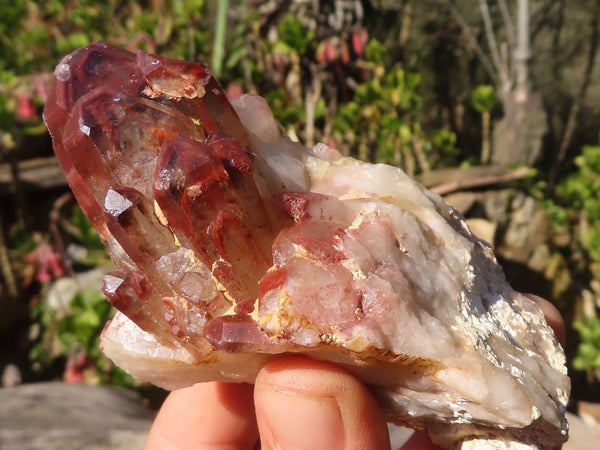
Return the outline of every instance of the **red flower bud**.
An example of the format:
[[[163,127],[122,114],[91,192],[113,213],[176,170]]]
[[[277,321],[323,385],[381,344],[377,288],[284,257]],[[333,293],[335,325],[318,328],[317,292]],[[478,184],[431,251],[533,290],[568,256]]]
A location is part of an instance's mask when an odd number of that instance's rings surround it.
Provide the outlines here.
[[[342,43],[341,48],[341,59],[343,64],[350,64],[351,60],[351,59],[348,47],[346,43]]]
[[[231,82],[227,87],[226,90],[226,94],[228,99],[232,99],[241,95],[244,93],[243,87],[239,84],[235,82]]]
[[[363,57],[364,53],[364,47],[368,40],[369,39],[367,30],[363,27],[358,27],[352,37],[352,44],[354,52],[360,57]]]
[[[33,101],[30,97],[26,96],[19,96],[17,99],[18,104],[17,107],[17,117],[21,120],[29,120],[34,119],[38,117],[37,109]]]

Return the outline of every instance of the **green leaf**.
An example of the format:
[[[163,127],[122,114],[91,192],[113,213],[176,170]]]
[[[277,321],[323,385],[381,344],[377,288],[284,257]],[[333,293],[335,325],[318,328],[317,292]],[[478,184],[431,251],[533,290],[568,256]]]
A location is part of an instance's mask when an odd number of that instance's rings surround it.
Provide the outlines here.
[[[402,123],[399,128],[399,134],[404,144],[406,145],[410,143],[412,138],[412,132],[409,125],[405,123]]]
[[[490,112],[495,105],[496,99],[496,95],[494,86],[490,85],[478,85],[473,91],[471,97],[471,101],[472,105],[477,111],[481,113]]]
[[[314,39],[314,32],[308,30],[296,15],[288,14],[278,23],[279,40],[283,43],[287,45],[288,49],[302,55],[306,52]]]
[[[581,338],[581,342],[578,347],[576,356],[573,360],[573,367],[578,370],[588,370],[592,371],[600,368],[600,320],[595,317],[587,317],[584,322],[575,321],[572,326],[577,330]]]
[[[371,38],[364,47],[364,51],[366,60],[379,64],[381,64],[383,60],[383,56],[385,53],[385,49],[382,43],[375,38]]]
[[[105,248],[98,233],[88,220],[83,211],[79,206],[74,206],[71,222],[76,228],[78,232],[75,237],[85,246],[91,249],[104,250]]]
[[[78,48],[83,47],[87,45],[91,42],[88,34],[81,32],[75,32],[77,33],[72,33],[66,36],[66,38],[57,42],[57,51],[62,54],[66,54]]]

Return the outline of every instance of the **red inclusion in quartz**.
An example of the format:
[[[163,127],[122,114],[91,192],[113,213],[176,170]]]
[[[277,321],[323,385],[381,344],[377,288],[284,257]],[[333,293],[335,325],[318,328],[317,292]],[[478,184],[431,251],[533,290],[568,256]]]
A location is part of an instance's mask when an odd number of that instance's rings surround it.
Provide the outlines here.
[[[272,345],[272,341],[261,331],[251,317],[243,314],[229,316],[222,316],[214,320],[206,327],[204,332],[206,338],[214,347],[227,352],[244,351],[251,351],[259,349],[262,346],[267,346]]]
[[[83,210],[107,244],[118,270],[107,277],[103,289],[114,306],[165,344],[180,343],[201,361],[209,347],[225,350],[283,344],[270,339],[249,316],[259,296],[282,289],[288,281],[288,269],[273,264],[273,244],[277,261],[286,261],[292,248],[303,248],[308,255],[331,265],[344,258],[336,246],[336,226],[325,213],[337,200],[318,194],[288,192],[275,198],[262,198],[253,166],[260,157],[254,149],[249,136],[219,84],[202,64],[176,61],[140,52],[136,55],[98,41],[65,57],[55,71],[54,84],[44,114],[58,159]],[[324,296],[335,290],[324,277],[320,286]]]
[[[253,160],[256,156],[247,133],[218,83],[203,64],[182,62],[140,52],[136,55],[101,42],[96,42],[67,56],[56,69],[53,88],[43,115],[52,136],[57,157],[82,208],[108,245],[118,270],[106,277],[104,290],[109,300],[143,329],[154,334],[164,343],[178,342],[200,359],[206,350],[202,344],[204,327],[215,330],[214,316],[222,314],[233,300],[237,313],[251,312],[258,293],[258,282],[272,264],[271,247],[276,231],[268,221],[266,208],[256,186],[252,169]],[[227,319],[222,336],[233,336],[230,328],[236,324],[248,330],[247,320]],[[212,277],[226,289],[230,300],[226,300],[218,286],[208,287]],[[267,336],[257,339],[258,329],[255,324],[249,339],[268,342]],[[183,268],[163,263],[169,261],[186,261]],[[208,298],[198,298],[195,294],[199,286]]]

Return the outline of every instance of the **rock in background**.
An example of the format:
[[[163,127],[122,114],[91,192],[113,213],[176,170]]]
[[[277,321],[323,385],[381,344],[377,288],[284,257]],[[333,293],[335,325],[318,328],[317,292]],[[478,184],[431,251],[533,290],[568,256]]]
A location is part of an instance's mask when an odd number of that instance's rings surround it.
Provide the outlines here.
[[[99,450],[132,450],[143,449],[155,414],[143,404],[141,397],[131,392],[108,386],[94,386],[82,384],[69,384],[58,382],[28,384],[13,388],[0,389],[0,449],[5,450],[53,450],[76,449]]]

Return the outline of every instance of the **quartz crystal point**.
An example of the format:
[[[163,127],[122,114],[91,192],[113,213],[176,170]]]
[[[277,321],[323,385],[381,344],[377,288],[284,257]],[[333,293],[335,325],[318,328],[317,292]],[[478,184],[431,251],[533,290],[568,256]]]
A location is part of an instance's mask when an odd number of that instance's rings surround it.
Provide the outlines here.
[[[308,149],[284,136],[262,97],[246,95],[229,102],[209,70],[201,64],[175,61],[140,52],[136,55],[99,42],[69,54],[56,68],[53,89],[44,114],[57,155],[80,205],[104,241],[118,270],[106,276],[102,290],[119,312],[103,331],[102,346],[108,357],[138,378],[171,389],[209,380],[252,382],[263,363],[283,353],[297,353],[343,365],[369,386],[390,421],[428,431],[434,441],[449,448],[559,448],[568,436],[564,413],[570,387],[563,352],[537,305],[508,286],[489,245],[472,235],[462,218],[448,205],[394,167],[359,162],[323,145]]]

